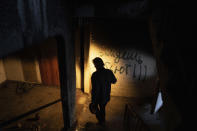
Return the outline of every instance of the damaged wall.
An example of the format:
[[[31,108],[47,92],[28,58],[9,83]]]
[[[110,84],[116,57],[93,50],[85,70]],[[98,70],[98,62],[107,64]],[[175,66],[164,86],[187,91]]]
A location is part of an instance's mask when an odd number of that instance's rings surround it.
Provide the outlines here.
[[[2,63],[4,65],[5,71],[6,80],[15,81],[19,81],[24,82],[22,81],[31,82],[41,83],[40,73],[38,61],[35,56],[31,56],[30,58],[29,54],[24,54],[16,53],[3,58]]]
[[[32,57],[22,56],[21,63],[22,61],[23,72],[24,76],[24,80],[28,82],[32,82],[41,83],[41,78],[40,73],[39,64],[38,60],[34,57]],[[27,53],[26,55],[28,55]]]
[[[68,123],[65,123],[65,128],[70,127],[73,123],[75,118],[74,116],[75,94],[75,72],[74,49],[74,45],[72,41],[71,22],[71,16],[72,10],[70,1],[60,0],[53,1],[45,0],[17,0],[13,1],[0,1],[0,19],[1,17],[0,26],[0,38],[1,42],[0,49],[0,57],[6,56],[14,52],[25,48],[33,44],[40,43],[50,37],[60,36],[64,39],[60,43],[64,45],[64,48],[61,48],[63,51],[62,55],[65,57],[64,61],[70,61],[65,65],[66,70],[63,70],[65,73],[64,79],[61,80],[62,95],[63,100],[62,101],[63,105],[64,119]],[[15,79],[25,80],[21,72],[19,78],[12,77]],[[68,76],[67,79],[65,79],[65,76]],[[67,116],[64,115],[67,114]]]
[[[23,81],[25,80],[24,78],[23,69],[20,57],[18,56],[9,56],[4,59],[3,60],[4,65],[6,74],[7,80],[19,81]]]

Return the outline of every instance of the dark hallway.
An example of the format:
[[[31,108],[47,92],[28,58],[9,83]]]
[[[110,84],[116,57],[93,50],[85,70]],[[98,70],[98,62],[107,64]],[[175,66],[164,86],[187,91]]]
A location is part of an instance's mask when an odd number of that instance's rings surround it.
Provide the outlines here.
[[[194,90],[196,86],[195,77],[196,69],[195,54],[196,50],[192,33],[193,28],[192,11],[193,7],[188,8],[186,2],[183,3],[177,0],[120,0],[112,2],[108,2],[103,0],[95,1],[86,0],[82,1],[78,0],[57,0],[53,1],[45,0],[20,0],[10,1],[0,1],[0,131],[14,130],[47,131],[61,131],[74,130],[84,131],[88,130],[147,131],[167,131],[196,130],[195,122],[197,118],[195,104],[196,95]],[[92,61],[95,57],[99,57],[103,59],[104,63],[104,68],[111,70],[117,78],[117,82],[113,84],[111,90],[111,99],[106,107],[106,122],[105,126],[98,125],[95,115],[90,113],[89,106],[91,102],[92,90],[91,76],[96,70]]]

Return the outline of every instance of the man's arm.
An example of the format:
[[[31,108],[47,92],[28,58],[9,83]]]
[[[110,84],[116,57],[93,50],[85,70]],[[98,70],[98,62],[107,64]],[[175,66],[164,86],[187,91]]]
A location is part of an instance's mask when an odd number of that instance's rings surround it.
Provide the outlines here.
[[[111,76],[110,74],[111,78],[111,83],[115,84],[117,81],[116,77],[115,76],[111,70],[110,71]]]

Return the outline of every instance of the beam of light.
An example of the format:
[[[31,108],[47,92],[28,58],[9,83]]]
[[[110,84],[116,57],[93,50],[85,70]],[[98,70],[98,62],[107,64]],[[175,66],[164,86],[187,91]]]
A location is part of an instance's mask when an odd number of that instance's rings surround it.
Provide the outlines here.
[[[84,67],[85,69],[85,79],[84,77],[85,87],[84,85],[85,92],[89,93],[91,89],[91,74],[96,70],[92,62],[92,61],[95,57],[99,57],[103,59],[105,66],[105,68],[107,68],[113,71],[118,80],[116,84],[112,85],[112,95],[121,96],[134,96],[139,92],[146,92],[139,88],[144,87],[145,84],[141,84],[138,88],[136,83],[137,83],[145,81],[148,81],[152,79],[156,76],[156,63],[154,58],[150,55],[138,50],[132,48],[128,49],[116,49],[112,47],[108,47],[103,44],[105,43],[97,43],[91,40],[90,44],[89,53],[89,57],[87,58],[87,62]],[[152,85],[148,84],[150,85],[146,87],[148,89]],[[146,94],[148,93],[143,93]]]

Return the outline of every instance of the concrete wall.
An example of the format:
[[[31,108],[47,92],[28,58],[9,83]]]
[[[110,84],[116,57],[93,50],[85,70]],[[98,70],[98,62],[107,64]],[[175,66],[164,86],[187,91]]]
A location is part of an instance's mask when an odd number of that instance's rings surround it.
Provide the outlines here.
[[[90,66],[88,68],[91,70],[88,70],[91,75],[95,70],[95,68],[92,62],[92,60],[96,57],[100,57],[104,60],[105,68],[111,69],[115,75],[118,81],[114,86],[112,83],[112,90],[111,95],[116,96],[125,96],[129,97],[142,96],[150,96],[153,92],[152,88],[153,90],[154,79],[156,75],[156,67],[154,59],[149,55],[134,49],[127,49],[121,50],[115,49],[112,47],[107,47],[103,46],[102,47],[100,43],[97,43],[91,42],[90,48],[89,63]],[[125,58],[120,58],[124,53],[127,54],[123,57]],[[134,56],[135,55],[137,56],[135,61]],[[131,54],[135,54],[133,56],[131,56]],[[127,57],[130,56],[129,58]]]
[[[80,29],[78,29],[77,31],[76,29],[75,36],[75,61],[76,75],[76,88],[77,88],[81,89],[82,87],[82,82],[81,84],[82,80],[81,82],[82,78],[82,76],[81,72],[82,74],[81,69],[81,50],[80,46],[81,48],[80,37]]]
[[[155,58],[154,58],[152,53],[147,51],[146,47],[147,45],[152,46],[150,41],[133,41],[131,37],[136,37],[135,35],[129,37],[130,41],[128,40],[125,41],[124,39],[129,39],[123,37],[121,41],[112,40],[116,37],[111,37],[104,32],[111,32],[106,28],[102,29],[94,28],[92,34],[91,32],[91,37],[88,57],[86,57],[85,76],[85,92],[90,92],[91,88],[91,80],[90,82],[91,75],[95,70],[92,60],[96,57],[100,57],[104,60],[105,68],[111,69],[114,73],[117,79],[117,83],[113,85],[112,83],[112,88],[111,95],[114,96],[137,97],[147,97],[152,96],[155,83],[155,79],[157,74]],[[121,33],[129,34],[126,30],[125,32],[122,32],[117,36],[122,37]],[[142,48],[137,48],[134,44],[139,44]],[[140,38],[144,38],[143,34]],[[131,42],[127,44],[123,42]],[[105,35],[100,35],[103,33]]]
[[[7,57],[3,60],[6,74],[7,78],[7,80],[22,81],[26,80],[24,78],[24,77],[22,65],[21,60],[18,56],[10,56],[8,57]]]
[[[90,92],[90,88],[86,88],[91,86],[90,85],[89,77],[87,77],[87,75],[89,76],[88,70],[87,70],[89,66],[88,59],[89,61],[89,57],[90,39],[90,27],[87,25],[82,25],[84,26],[79,26],[81,27],[77,29],[75,33],[75,54],[76,78],[76,82],[77,88],[79,88],[88,93]]]
[[[21,58],[18,56],[10,56],[8,57],[7,57],[2,60],[0,60],[0,75],[1,75],[0,79],[0,83],[1,83],[6,80],[22,81],[35,82],[41,83],[41,80],[39,66],[38,60],[35,58],[29,59],[25,59]]]
[[[36,70],[37,82],[40,83],[42,82],[41,77],[39,65],[39,63],[37,59],[35,59],[35,66]]]
[[[3,60],[0,59],[0,84],[4,82],[6,79],[5,68],[4,67]]]
[[[41,83],[41,80],[40,73],[38,60],[34,57],[32,58],[22,58],[21,60],[23,69],[24,79],[25,81],[32,82],[36,82]]]

